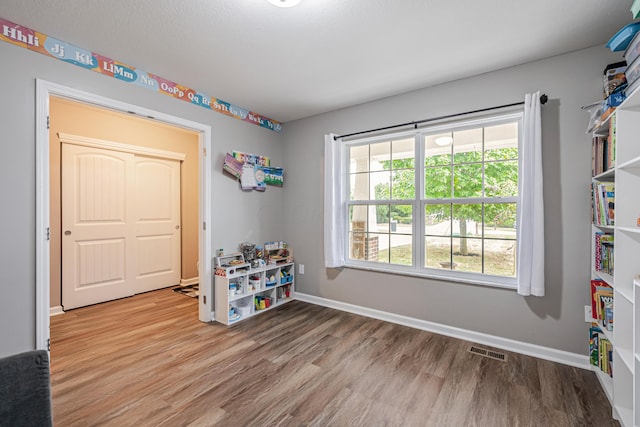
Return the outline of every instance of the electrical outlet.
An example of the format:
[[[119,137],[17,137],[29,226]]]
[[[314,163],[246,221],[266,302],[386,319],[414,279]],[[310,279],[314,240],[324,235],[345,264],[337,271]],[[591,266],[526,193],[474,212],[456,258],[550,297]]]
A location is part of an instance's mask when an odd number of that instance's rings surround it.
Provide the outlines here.
[[[585,304],[584,309],[585,322],[590,323],[591,323],[593,318],[592,315],[592,308],[590,305],[586,305]]]
[[[299,274],[303,275],[304,273],[304,264],[299,264]]]

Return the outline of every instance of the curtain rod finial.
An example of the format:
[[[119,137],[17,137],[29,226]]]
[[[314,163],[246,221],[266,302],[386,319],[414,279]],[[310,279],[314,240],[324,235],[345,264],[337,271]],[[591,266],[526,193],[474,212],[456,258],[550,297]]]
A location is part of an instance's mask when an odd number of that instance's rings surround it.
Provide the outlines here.
[[[547,103],[548,99],[548,96],[546,94],[542,94],[540,97],[540,101],[543,105]]]

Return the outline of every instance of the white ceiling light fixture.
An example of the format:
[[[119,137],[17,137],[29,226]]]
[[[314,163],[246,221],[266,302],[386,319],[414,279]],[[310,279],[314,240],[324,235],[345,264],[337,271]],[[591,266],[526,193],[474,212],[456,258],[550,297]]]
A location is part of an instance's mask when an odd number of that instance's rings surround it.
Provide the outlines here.
[[[435,138],[434,143],[435,141],[436,145],[444,147],[445,146],[449,145],[453,142],[453,138],[450,136],[443,136]]]
[[[285,8],[292,7],[297,5],[302,1],[300,0],[266,0],[270,3],[276,6]]]

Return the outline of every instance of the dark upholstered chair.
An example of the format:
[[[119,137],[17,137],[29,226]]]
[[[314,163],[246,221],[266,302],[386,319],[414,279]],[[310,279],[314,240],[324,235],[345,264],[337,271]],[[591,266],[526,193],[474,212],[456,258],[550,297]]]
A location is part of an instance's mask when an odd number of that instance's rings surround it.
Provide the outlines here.
[[[49,364],[48,353],[42,349],[23,353],[3,358],[0,358],[0,427],[14,427],[23,426],[27,427],[53,426],[52,417]]]

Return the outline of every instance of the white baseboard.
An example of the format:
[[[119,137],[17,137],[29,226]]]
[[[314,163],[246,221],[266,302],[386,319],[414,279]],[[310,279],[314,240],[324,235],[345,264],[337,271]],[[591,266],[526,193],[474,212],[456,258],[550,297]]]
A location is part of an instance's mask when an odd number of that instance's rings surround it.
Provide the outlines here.
[[[546,360],[584,369],[591,369],[588,356],[564,351],[551,348],[468,330],[387,312],[297,292],[295,292],[295,299],[306,302],[385,321],[460,339],[475,343],[482,344]]]
[[[50,307],[50,317],[53,316],[64,314],[64,312],[62,306],[56,306],[54,307]]]
[[[185,286],[197,284],[199,283],[199,277],[195,277],[193,278],[185,279],[181,279],[180,282],[180,286]]]

